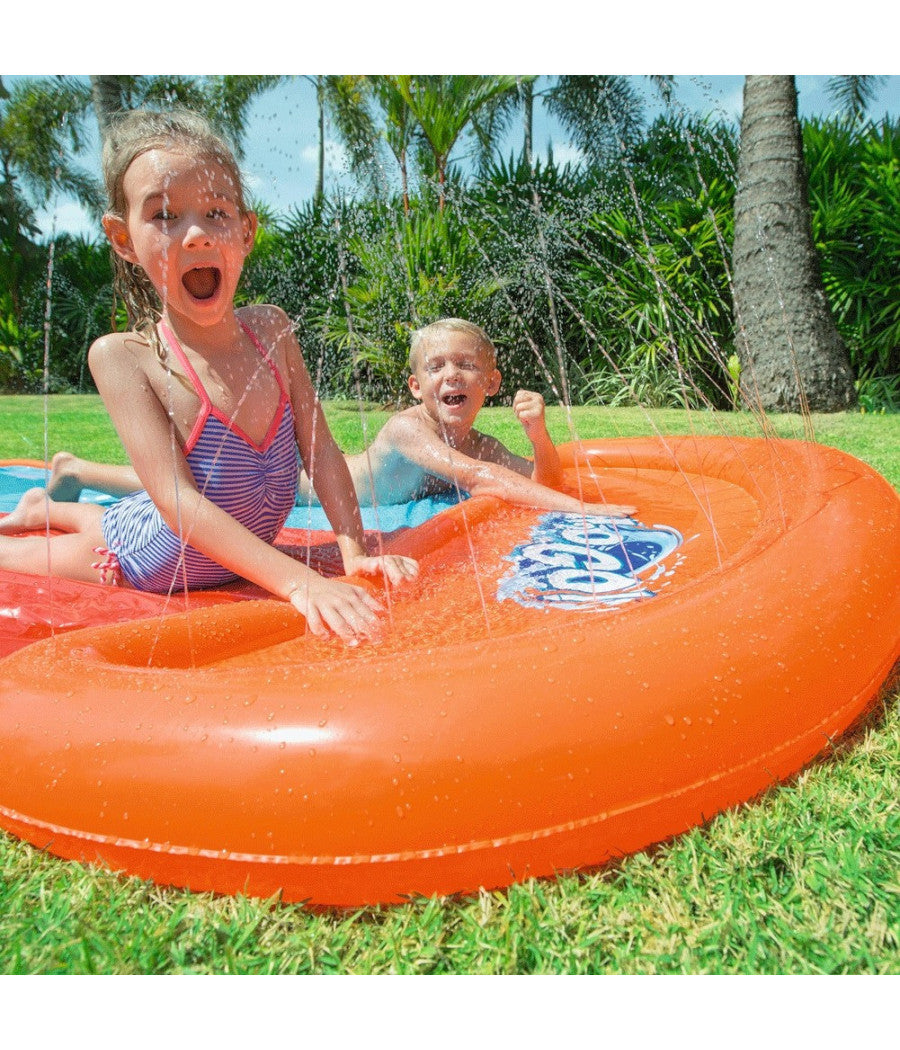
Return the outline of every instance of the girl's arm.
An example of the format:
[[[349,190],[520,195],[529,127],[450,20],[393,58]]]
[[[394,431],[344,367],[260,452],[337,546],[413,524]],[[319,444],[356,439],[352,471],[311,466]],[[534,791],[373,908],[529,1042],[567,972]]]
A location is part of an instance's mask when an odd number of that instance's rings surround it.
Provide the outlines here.
[[[282,357],[285,361],[298,445],[304,466],[320,503],[334,531],[347,574],[368,576],[383,575],[389,583],[398,584],[417,575],[419,566],[413,559],[397,555],[368,557],[358,499],[346,459],[332,436],[288,319],[278,308],[268,306],[266,323],[275,338],[279,340]]]
[[[95,382],[138,476],[167,525],[198,550],[236,574],[250,580],[279,597],[290,601],[303,614],[312,633],[323,635],[332,630],[347,641],[372,632],[381,605],[362,588],[323,577],[262,540],[199,492],[185,457],[172,437],[168,417],[145,372],[144,363],[153,356],[143,341],[131,334],[106,336],[92,346],[88,360]]]

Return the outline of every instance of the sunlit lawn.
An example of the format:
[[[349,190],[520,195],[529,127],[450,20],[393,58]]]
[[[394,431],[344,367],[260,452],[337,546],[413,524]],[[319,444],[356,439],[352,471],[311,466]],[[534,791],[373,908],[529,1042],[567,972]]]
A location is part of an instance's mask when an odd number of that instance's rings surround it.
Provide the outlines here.
[[[628,858],[612,869],[457,899],[438,899],[349,913],[310,913],[299,906],[170,890],[57,860],[7,836],[0,837],[0,971],[7,973],[296,973],[898,973],[900,967],[900,718],[895,690],[852,741],[784,787],[648,853]],[[41,458],[64,447],[93,458],[122,461],[122,451],[96,397],[0,398],[0,458]],[[759,433],[753,419],[669,411],[574,409],[570,416],[554,408],[550,422],[555,439],[698,431]],[[900,416],[847,415],[813,418],[815,437],[867,460],[900,489]],[[350,452],[364,442],[360,411],[352,406],[329,406],[329,417],[340,444]],[[508,409],[486,410],[481,425],[523,453],[527,451]],[[804,421],[789,417],[770,421],[783,436],[804,437]],[[365,414],[369,439],[386,416]]]

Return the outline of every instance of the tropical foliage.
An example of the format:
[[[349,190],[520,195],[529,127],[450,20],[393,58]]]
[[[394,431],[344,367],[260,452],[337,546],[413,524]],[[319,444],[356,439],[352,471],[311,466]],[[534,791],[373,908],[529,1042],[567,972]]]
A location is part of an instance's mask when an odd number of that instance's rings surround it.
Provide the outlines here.
[[[561,77],[539,92],[532,77],[316,77],[321,115],[344,140],[358,177],[358,192],[349,199],[322,185],[314,200],[281,216],[260,205],[261,228],[240,294],[247,300],[275,300],[291,314],[321,393],[395,403],[404,396],[409,332],[447,313],[468,316],[485,325],[499,346],[506,398],[520,385],[535,386],[555,401],[732,406],[735,383],[730,261],[738,129],[729,125],[667,115],[646,126],[638,102],[618,77]],[[71,193],[96,207],[96,184],[78,167],[85,153],[92,98],[87,82],[53,78],[0,93],[0,384],[7,390],[90,389],[85,350],[119,316],[110,286],[107,248],[100,240],[40,239],[33,212],[52,193]],[[900,369],[900,314],[893,275],[900,242],[900,124],[862,120],[856,112],[842,121],[806,121],[804,135],[814,230],[827,293],[860,381],[862,406],[892,408]],[[234,137],[245,130],[247,102],[275,78],[110,78],[124,103],[153,103],[175,97],[218,112]],[[584,149],[580,165],[533,159],[528,148],[501,159],[493,136],[521,113],[526,141],[534,104],[550,107]],[[69,114],[63,125],[50,119],[62,109]]]
[[[822,258],[823,278],[828,296],[858,375],[887,375],[900,373],[900,296],[897,292],[897,261],[900,257],[900,126],[886,122],[870,127],[848,120],[841,122],[809,121],[804,128],[804,144],[810,170],[810,194],[813,216],[813,233]]]

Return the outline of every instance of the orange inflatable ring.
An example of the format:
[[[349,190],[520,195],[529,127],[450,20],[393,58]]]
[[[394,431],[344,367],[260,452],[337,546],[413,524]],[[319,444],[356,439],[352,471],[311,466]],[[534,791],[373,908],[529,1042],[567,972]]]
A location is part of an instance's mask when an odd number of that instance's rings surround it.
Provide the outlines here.
[[[823,751],[875,701],[900,656],[900,498],[881,476],[851,457],[810,443],[721,438],[683,438],[589,443],[565,448],[569,487],[594,499],[634,503],[662,546],[607,603],[578,593],[577,573],[587,571],[601,594],[614,574],[600,550],[577,568],[540,537],[542,515],[473,498],[390,542],[422,559],[422,576],[410,591],[394,594],[382,639],[354,648],[304,637],[302,620],[285,604],[271,601],[232,602],[176,615],[66,633],[26,646],[0,662],[0,824],[15,835],[58,854],[190,889],[270,895],[328,905],[355,905],[502,886],[516,880],[601,864],[679,833],[789,777]],[[522,564],[538,567],[548,585],[515,582]]]

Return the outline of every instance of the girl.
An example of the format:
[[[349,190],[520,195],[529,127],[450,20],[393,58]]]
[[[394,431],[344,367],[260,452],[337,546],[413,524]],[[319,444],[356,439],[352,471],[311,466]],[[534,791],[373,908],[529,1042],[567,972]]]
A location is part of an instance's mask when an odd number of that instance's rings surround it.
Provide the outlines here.
[[[347,641],[372,633],[381,605],[363,588],[322,577],[272,546],[294,502],[301,453],[334,530],[347,575],[382,575],[393,585],[417,574],[416,562],[399,556],[367,557],[357,500],[345,460],[329,432],[286,314],[272,305],[235,308],[233,297],[256,231],[256,217],[245,205],[239,171],[230,149],[194,114],[133,111],[116,122],[104,146],[103,167],[110,208],[102,222],[114,254],[117,280],[133,330],[104,336],[91,346],[88,362],[94,379],[143,488],[110,507],[49,501],[42,489],[31,490],[0,526],[0,567],[39,574],[47,572],[79,580],[111,582],[166,593],[177,587],[213,586],[241,576],[290,601],[305,617],[310,630],[320,636],[332,630]],[[12,537],[7,534],[48,525],[64,532],[56,537]]]

